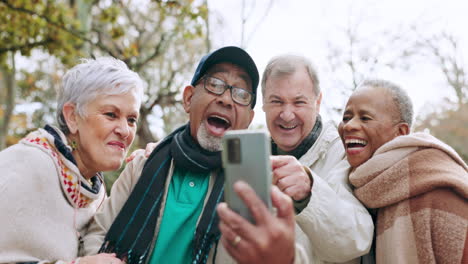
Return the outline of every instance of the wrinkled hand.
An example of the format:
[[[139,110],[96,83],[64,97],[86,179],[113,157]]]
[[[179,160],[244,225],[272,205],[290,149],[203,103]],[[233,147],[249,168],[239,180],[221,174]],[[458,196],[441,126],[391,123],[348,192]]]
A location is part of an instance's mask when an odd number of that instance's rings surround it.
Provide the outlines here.
[[[79,261],[79,264],[123,264],[125,263],[118,258],[117,258],[115,253],[100,253],[100,254],[89,256],[81,257]]]
[[[271,156],[270,158],[272,166],[273,184],[277,186],[281,191],[289,196],[296,201],[300,201],[308,197],[311,193],[311,187],[312,183],[310,178],[304,169],[302,165],[295,157],[291,156]]]
[[[132,161],[137,155],[142,154],[144,153],[145,157],[149,157],[149,156],[156,147],[157,146],[159,142],[151,142],[147,144],[145,150],[141,149],[138,149],[132,152],[125,160],[126,163],[128,163]]]
[[[220,203],[217,208],[220,219],[221,242],[230,255],[239,263],[280,263],[282,264],[293,263],[295,254],[295,225],[293,205],[291,199],[280,191],[276,186],[272,186],[271,198],[273,206],[277,208],[277,214],[276,216],[271,213],[249,185],[244,182],[235,182],[234,189],[250,210],[255,220],[256,224],[254,225],[244,218],[227,207],[227,203]]]

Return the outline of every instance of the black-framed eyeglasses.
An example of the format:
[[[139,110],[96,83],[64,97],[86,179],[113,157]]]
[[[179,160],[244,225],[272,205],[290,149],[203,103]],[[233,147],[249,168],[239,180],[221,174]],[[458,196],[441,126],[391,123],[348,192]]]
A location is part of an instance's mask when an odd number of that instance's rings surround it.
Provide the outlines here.
[[[218,95],[222,95],[228,88],[231,92],[231,97],[233,101],[239,104],[244,106],[248,106],[252,101],[254,96],[253,93],[245,89],[229,85],[224,81],[214,77],[209,76],[205,76],[203,79],[204,88],[208,91],[212,93]]]

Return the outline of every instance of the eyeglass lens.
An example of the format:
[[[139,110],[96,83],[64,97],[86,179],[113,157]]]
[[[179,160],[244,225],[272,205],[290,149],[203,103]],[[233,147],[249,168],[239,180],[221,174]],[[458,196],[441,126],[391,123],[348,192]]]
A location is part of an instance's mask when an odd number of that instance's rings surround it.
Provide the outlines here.
[[[228,85],[222,80],[212,77],[207,77],[206,76],[204,85],[207,90],[218,95],[222,95],[225,91],[226,89],[230,89],[231,91],[231,98],[237,103],[242,105],[246,105],[250,104],[252,98],[252,94],[248,91],[245,89],[240,88]]]

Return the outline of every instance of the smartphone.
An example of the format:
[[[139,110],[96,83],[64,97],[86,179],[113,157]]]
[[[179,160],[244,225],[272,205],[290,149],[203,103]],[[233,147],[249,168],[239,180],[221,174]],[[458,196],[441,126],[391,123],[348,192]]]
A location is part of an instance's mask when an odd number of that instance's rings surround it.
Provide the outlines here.
[[[232,130],[225,133],[222,142],[223,146],[222,159],[225,176],[225,181],[224,185],[225,193],[225,200],[230,208],[251,222],[255,222],[249,210],[244,203],[233,189],[233,184],[240,180],[244,181],[250,185],[255,191],[257,195],[265,204],[270,211],[272,207],[271,202],[270,191],[272,182],[270,157],[271,149],[270,136],[265,131],[253,130]]]

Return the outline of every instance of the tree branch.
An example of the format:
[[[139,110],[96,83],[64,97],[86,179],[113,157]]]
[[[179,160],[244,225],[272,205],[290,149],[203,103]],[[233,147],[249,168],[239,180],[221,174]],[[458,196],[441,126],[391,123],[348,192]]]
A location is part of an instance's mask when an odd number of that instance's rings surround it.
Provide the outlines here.
[[[44,20],[50,25],[70,34],[75,37],[81,40],[92,44],[98,47],[102,50],[115,57],[116,54],[115,54],[105,46],[103,44],[99,43],[95,43],[90,39],[85,36],[85,33],[75,29],[66,27],[65,25],[52,21],[51,19],[43,14],[40,14],[32,10],[27,9],[22,7],[18,7],[13,5],[7,0],[0,0],[0,2],[5,4],[9,9],[19,12],[28,14],[32,16],[36,16]]]
[[[7,47],[0,47],[0,54],[3,53],[10,51],[16,51],[27,48],[32,48],[40,46],[43,46],[52,42],[53,40],[49,38],[49,39],[44,40],[42,41],[26,43],[21,45],[15,45]]]
[[[165,44],[165,40],[167,35],[164,32],[161,37],[161,39],[158,44],[155,48],[152,54],[151,54],[146,58],[143,60],[139,62],[134,65],[134,70],[138,72],[143,66],[161,54],[163,45]]]
[[[147,110],[150,111],[155,107],[153,106],[160,105],[163,101],[163,99],[170,98],[174,98],[178,93],[178,91],[172,91],[174,92],[169,92],[165,94],[159,95],[157,99],[154,100],[148,108]],[[170,100],[169,103],[169,105],[174,103],[178,101],[174,100]]]

